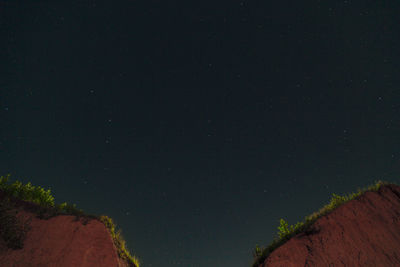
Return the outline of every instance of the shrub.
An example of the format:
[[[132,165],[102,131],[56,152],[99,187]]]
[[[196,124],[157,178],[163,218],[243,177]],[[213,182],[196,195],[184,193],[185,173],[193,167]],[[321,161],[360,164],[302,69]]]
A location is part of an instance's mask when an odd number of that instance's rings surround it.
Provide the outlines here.
[[[287,236],[290,232],[288,225],[288,224],[284,219],[280,219],[280,226],[278,226],[279,233],[278,231],[279,238],[283,238]]]
[[[17,212],[12,204],[8,198],[3,198],[0,202],[0,235],[6,244],[8,248],[15,249],[20,249],[23,247],[23,243],[26,237],[26,235],[30,228],[30,220],[22,221],[17,218]]]
[[[12,196],[20,199],[26,201],[32,202],[38,204],[42,206],[50,207],[54,207],[54,198],[51,194],[50,189],[46,191],[39,186],[32,186],[30,182],[25,185],[23,185],[20,181],[16,181],[12,184],[8,184],[8,179],[9,181],[10,173],[6,176],[0,176],[0,189],[6,193]]]
[[[255,248],[253,251],[253,258],[256,258],[261,256],[263,252],[263,250],[266,248],[261,247],[260,248],[257,244]]]

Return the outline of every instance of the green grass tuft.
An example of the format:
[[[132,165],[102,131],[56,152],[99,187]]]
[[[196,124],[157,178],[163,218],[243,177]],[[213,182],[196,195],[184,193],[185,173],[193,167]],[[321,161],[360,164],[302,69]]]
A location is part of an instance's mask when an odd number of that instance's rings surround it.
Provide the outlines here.
[[[328,214],[341,205],[351,200],[356,198],[362,194],[368,191],[378,191],[381,186],[388,185],[392,183],[385,182],[380,180],[375,182],[375,184],[363,189],[358,189],[356,193],[351,193],[346,196],[342,196],[333,194],[331,199],[329,203],[323,207],[317,212],[305,217],[304,222],[299,222],[294,225],[289,226],[289,225],[284,219],[280,219],[280,224],[278,227],[278,238],[274,238],[274,240],[266,247],[260,247],[257,245],[253,252],[254,261],[251,267],[257,267],[264,262],[267,257],[277,248],[284,244],[292,237],[300,233],[305,233],[313,231],[312,224],[319,218]]]
[[[9,248],[16,249],[23,247],[23,241],[29,228],[29,222],[20,222],[16,216],[16,206],[12,204],[12,200],[19,200],[34,204],[29,207],[30,211],[36,214],[41,219],[47,219],[59,215],[72,215],[76,216],[76,220],[84,219],[82,223],[86,224],[91,219],[96,219],[103,223],[110,232],[114,243],[117,249],[119,257],[127,262],[134,267],[139,267],[139,262],[138,258],[130,254],[126,247],[126,243],[122,236],[121,230],[115,231],[115,225],[111,218],[107,216],[101,216],[86,214],[81,210],[77,208],[75,204],[71,205],[65,202],[60,204],[55,204],[54,198],[51,194],[51,189],[45,190],[39,186],[33,186],[30,182],[25,185],[18,181],[13,183],[9,183],[10,174],[4,176],[0,176],[0,193],[3,192],[4,197],[0,198],[0,236],[6,243]]]
[[[116,232],[115,233],[116,226],[111,218],[107,216],[103,215],[99,217],[101,218],[100,219],[109,230],[110,233],[115,244],[120,258],[125,260],[134,266],[139,267],[140,265],[139,259],[135,256],[131,256],[129,252],[126,247],[126,243],[122,235],[121,229],[120,229]]]

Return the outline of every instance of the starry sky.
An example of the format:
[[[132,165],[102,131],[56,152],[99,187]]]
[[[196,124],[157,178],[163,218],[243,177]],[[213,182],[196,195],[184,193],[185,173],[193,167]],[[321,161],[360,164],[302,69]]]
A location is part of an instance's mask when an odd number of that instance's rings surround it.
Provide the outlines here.
[[[281,217],[293,225],[329,202],[330,195],[349,193],[380,179],[400,184],[400,46],[399,1],[286,1],[177,1],[132,0],[128,1],[21,1],[1,0],[0,5],[0,175],[11,173],[11,178],[50,188],[58,203],[68,201],[89,213],[110,215],[121,228],[129,249],[141,259],[143,267],[217,267],[250,266],[255,245],[268,245],[276,235]]]

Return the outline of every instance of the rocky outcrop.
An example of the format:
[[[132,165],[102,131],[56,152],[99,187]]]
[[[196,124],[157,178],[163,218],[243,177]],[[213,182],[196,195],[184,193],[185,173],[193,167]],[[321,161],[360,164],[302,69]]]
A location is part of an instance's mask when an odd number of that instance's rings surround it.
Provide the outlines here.
[[[129,265],[118,257],[117,251],[109,231],[101,221],[94,219],[81,218],[69,215],[60,215],[47,219],[39,219],[37,215],[18,207],[17,219],[22,222],[29,222],[29,227],[24,239],[22,248],[10,248],[0,237],[0,266],[7,267],[7,266],[22,267],[30,266],[33,267],[90,267],[94,266],[99,267],[128,267]]]
[[[396,185],[385,185],[375,192],[369,191],[337,208],[330,213],[320,218],[313,224],[312,231],[298,234],[272,252],[260,267],[287,267],[310,266],[349,266],[353,267],[380,266],[400,266],[400,187]]]

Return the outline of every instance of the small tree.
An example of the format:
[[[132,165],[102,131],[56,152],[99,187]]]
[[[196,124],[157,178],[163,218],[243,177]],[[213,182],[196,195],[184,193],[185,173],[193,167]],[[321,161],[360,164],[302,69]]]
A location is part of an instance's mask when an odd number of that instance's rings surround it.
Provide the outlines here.
[[[280,226],[278,226],[278,230],[279,230],[278,234],[280,238],[283,238],[289,234],[290,232],[288,224],[284,219],[280,219]]]
[[[265,248],[259,247],[257,244],[255,248],[253,251],[253,257],[256,258],[260,257],[261,256],[264,249]]]

